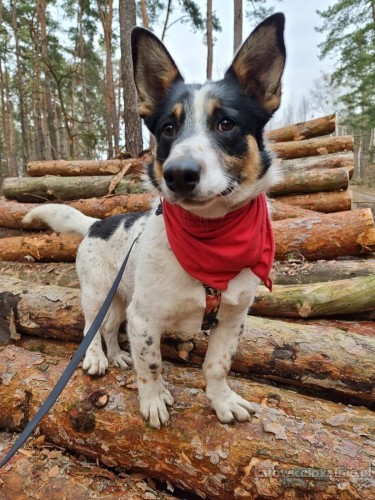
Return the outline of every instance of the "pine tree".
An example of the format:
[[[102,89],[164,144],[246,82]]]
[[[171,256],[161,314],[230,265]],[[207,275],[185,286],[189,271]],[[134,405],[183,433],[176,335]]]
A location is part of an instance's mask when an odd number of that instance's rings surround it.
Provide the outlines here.
[[[372,177],[375,173],[367,172],[368,168],[374,161],[374,151],[375,105],[375,0],[338,0],[334,4],[324,11],[317,11],[323,21],[323,25],[315,29],[322,33],[326,33],[326,40],[320,45],[321,57],[333,56],[336,62],[336,66],[333,75],[333,83],[340,86],[342,90],[341,101],[345,108],[344,121],[355,129],[355,135],[359,134],[360,138],[359,146],[361,151],[360,177]]]

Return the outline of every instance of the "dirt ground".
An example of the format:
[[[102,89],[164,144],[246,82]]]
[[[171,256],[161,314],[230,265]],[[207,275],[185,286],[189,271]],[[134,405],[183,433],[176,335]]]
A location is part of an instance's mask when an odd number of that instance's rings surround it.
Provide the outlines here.
[[[353,208],[371,208],[375,218],[375,188],[371,188],[366,186],[351,184],[350,187],[353,193]]]

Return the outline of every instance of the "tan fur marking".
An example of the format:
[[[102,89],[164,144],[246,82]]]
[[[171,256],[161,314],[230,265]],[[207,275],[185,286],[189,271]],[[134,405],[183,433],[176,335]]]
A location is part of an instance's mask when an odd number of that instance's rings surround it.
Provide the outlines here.
[[[246,184],[251,185],[257,181],[260,171],[260,157],[258,147],[255,139],[252,135],[247,135],[248,149],[246,156],[242,158],[238,158],[227,155],[224,156],[224,160],[228,168],[229,173]]]
[[[160,161],[156,159],[155,158],[154,165],[154,175],[159,185],[160,185],[163,179],[163,163]]]
[[[173,112],[175,116],[177,121],[180,122],[181,122],[181,117],[184,111],[184,107],[182,103],[176,103],[173,107]]]
[[[214,114],[215,110],[219,109],[221,106],[220,101],[217,99],[209,99],[208,103],[207,104],[207,112],[208,116],[210,116]]]

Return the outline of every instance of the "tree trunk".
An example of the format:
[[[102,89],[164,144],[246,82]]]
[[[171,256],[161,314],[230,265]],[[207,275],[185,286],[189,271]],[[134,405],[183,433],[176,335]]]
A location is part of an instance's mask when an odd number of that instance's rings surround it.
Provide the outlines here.
[[[69,235],[40,234],[42,235],[10,237],[0,239],[0,260],[9,261],[17,261],[21,260],[26,261],[57,262],[63,261],[70,262],[75,261],[78,245],[82,241],[82,237]]]
[[[353,136],[347,135],[348,136],[334,137],[321,137],[297,141],[293,141],[274,143],[270,143],[270,148],[279,158],[286,159],[302,158],[312,156],[326,155],[330,153],[334,153],[346,151],[353,151]]]
[[[113,195],[101,198],[92,198],[85,200],[81,199],[67,203],[69,205],[87,215],[92,217],[101,219],[121,213],[145,211],[150,209],[154,199],[152,195],[146,194]],[[48,229],[47,225],[36,219],[27,225],[22,222],[23,217],[33,208],[41,204],[24,203],[8,200],[0,199],[0,227],[15,229],[25,228],[32,229]]]
[[[310,218],[305,218],[289,220],[284,220],[273,222],[273,227],[276,245],[276,259],[283,260],[292,255],[303,256],[306,260],[333,259],[342,256],[352,256],[369,254],[375,250],[375,233],[373,217],[370,208],[352,211],[321,215]]]
[[[349,175],[347,169],[343,168],[339,168],[335,169],[329,169],[301,170],[287,171],[284,173],[282,181],[270,188],[269,193],[274,196],[301,193],[321,192],[328,191],[334,191],[348,188],[349,184]]]
[[[352,192],[348,190],[344,191],[340,191],[320,192],[305,194],[279,196],[277,200],[281,202],[305,209],[312,210],[318,212],[328,213],[350,211],[352,204]]]
[[[142,20],[142,24],[144,28],[149,29],[149,20],[147,10],[146,0],[141,0],[141,10]]]
[[[336,123],[335,114],[330,114],[319,118],[304,122],[290,125],[277,129],[272,130],[265,133],[266,138],[270,141],[275,142],[298,141],[326,135],[333,133],[335,130]]]
[[[240,495],[253,498],[299,496],[305,492],[317,498],[329,497],[346,500],[348,490],[356,498],[371,498],[375,485],[371,470],[374,452],[372,439],[373,416],[371,412],[361,409],[355,409],[313,399],[236,378],[228,382],[246,397],[253,400],[254,415],[250,421],[233,427],[221,424],[209,409],[202,388],[204,384],[199,370],[170,368],[166,373],[166,378],[174,382],[174,396],[179,405],[171,409],[170,424],[157,431],[145,425],[139,413],[137,395],[133,388],[133,378],[116,369],[105,376],[105,385],[103,390],[103,378],[91,378],[78,370],[47,417],[40,423],[40,431],[53,443],[110,466],[145,472],[150,476],[197,495],[228,500]],[[61,373],[65,363],[56,363],[56,359],[14,347],[6,347],[0,357],[0,375],[7,383],[0,386],[2,406],[0,426],[12,430],[21,428],[41,404]],[[346,471],[344,491],[341,471]],[[325,481],[315,480],[318,472]],[[119,376],[125,387],[120,387]]]
[[[46,175],[77,176],[86,175],[101,175],[116,174],[129,164],[129,171],[138,171],[139,177],[144,171],[144,163],[151,160],[150,155],[146,154],[139,158],[100,160],[84,160],[68,161],[64,160],[36,162],[29,162],[27,169],[28,175],[32,177],[40,177]]]
[[[242,43],[242,33],[243,15],[242,0],[233,0],[234,14],[234,22],[233,31],[234,35],[233,48],[233,54],[235,55],[240,47]]]
[[[284,172],[293,172],[296,170],[304,170],[327,169],[344,168],[348,170],[350,179],[352,177],[354,170],[354,154],[351,152],[347,153],[334,153],[326,155],[322,155],[321,157],[311,157],[288,160],[281,160],[281,170]]]
[[[208,80],[212,80],[213,56],[213,37],[212,14],[212,0],[207,0],[206,7],[206,31],[207,53],[206,78]]]
[[[12,172],[10,166],[10,139],[8,129],[8,109],[5,96],[6,92],[6,84],[4,76],[3,67],[3,61],[1,56],[0,59],[0,88],[1,110],[1,115],[2,135],[3,139],[2,148],[2,173],[6,176],[15,175],[16,172]],[[3,8],[1,0],[0,3],[0,21],[2,25],[2,10]]]
[[[23,66],[21,60],[21,54],[19,42],[19,29],[17,23],[16,0],[12,0],[11,8],[13,33],[15,44],[15,50],[17,69],[17,85],[18,91],[21,127],[22,137],[21,136],[22,152],[22,157],[23,161],[22,168],[22,172],[25,171],[29,158],[29,131],[27,115],[24,74]]]
[[[0,470],[1,498],[6,499],[21,500],[27,498],[43,499],[52,498],[88,500],[92,498],[100,498],[141,500],[146,498],[171,500],[175,498],[154,489],[143,480],[141,475],[134,475],[134,479],[122,472],[120,477],[107,469],[86,462],[78,461],[60,450],[52,448],[50,444],[45,442],[45,438],[42,434],[34,440],[30,440],[12,460],[8,466]],[[1,431],[0,436],[0,456],[4,455],[14,442],[16,437]]]
[[[312,217],[315,215],[319,215],[320,213],[314,211],[293,206],[282,202],[277,199],[268,199],[268,203],[270,210],[271,220],[275,221],[293,218]],[[1,212],[0,210],[0,225],[1,223]],[[0,207],[2,206],[1,199],[0,201]]]
[[[75,288],[79,288],[79,282],[75,268],[75,264],[60,263],[40,263],[18,262],[4,262],[0,261],[0,273],[3,277],[7,276],[17,280],[21,280],[33,282],[34,284],[47,285],[54,285],[62,287]]]
[[[366,337],[349,333],[340,328],[286,322],[256,317],[248,317],[244,333],[233,361],[232,370],[249,375],[257,375],[288,384],[307,388],[318,392],[325,390],[339,399],[373,406],[375,391],[375,366],[373,362],[375,351],[375,337]],[[19,334],[72,342],[81,342],[84,322],[79,300],[80,295],[79,290],[50,285],[44,286],[4,276],[0,284],[0,295],[2,315],[2,342],[8,342],[15,331]],[[174,332],[162,337],[162,358],[193,364],[202,364],[207,349],[208,337],[199,332],[189,334]],[[119,340],[126,341],[122,333]]]
[[[51,80],[50,77],[48,46],[47,33],[46,24],[47,26],[46,13],[46,0],[38,0],[38,13],[40,17],[41,39],[41,49],[45,70],[44,82],[46,103],[47,121],[50,144],[50,157],[54,160],[58,159],[59,155],[59,151],[55,120],[55,106],[53,101]]]
[[[131,30],[136,24],[136,9],[135,0],[119,0],[120,32],[121,60],[121,77],[123,88],[124,110],[125,134],[125,145],[126,149],[133,157],[137,157],[143,148],[141,119],[140,121],[138,110],[138,101],[137,94],[133,78],[133,70],[130,41],[130,36]]]
[[[375,259],[369,259],[347,260],[308,262],[299,261],[291,262],[275,262],[272,274],[273,278],[273,283],[279,285],[296,285],[316,283],[346,279],[363,276],[375,275]]]
[[[271,294],[265,287],[258,288],[254,302],[251,308],[251,313],[262,316],[271,316],[293,318],[308,318],[346,315],[375,310],[375,275],[370,276],[364,276],[341,280],[320,283],[300,285],[278,285],[274,286]]]
[[[59,201],[64,200],[68,201],[94,197],[98,197],[107,195],[113,176],[97,176],[85,177],[87,176],[73,177],[45,176],[47,177],[35,178],[20,177],[18,178],[8,178],[4,180],[3,189],[4,196],[10,199],[28,202],[55,200]],[[137,193],[143,191],[143,185],[135,179],[130,177],[119,182],[115,189],[115,193],[120,194],[125,194],[131,192]]]

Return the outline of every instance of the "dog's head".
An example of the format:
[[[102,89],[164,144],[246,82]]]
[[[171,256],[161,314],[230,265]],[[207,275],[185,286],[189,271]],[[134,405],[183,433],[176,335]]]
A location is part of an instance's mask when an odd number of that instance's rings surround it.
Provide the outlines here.
[[[275,14],[264,21],[254,30],[241,47],[222,80],[201,85],[189,85],[185,83],[175,63],[162,43],[150,32],[142,28],[134,28],[132,35],[132,45],[134,76],[139,98],[139,111],[147,126],[156,139],[155,159],[149,166],[149,176],[152,183],[165,199],[201,216],[216,217],[224,215],[269,188],[274,181],[271,169],[271,157],[264,147],[263,134],[264,126],[280,105],[281,89],[281,79],[285,63],[284,28],[284,14]]]

